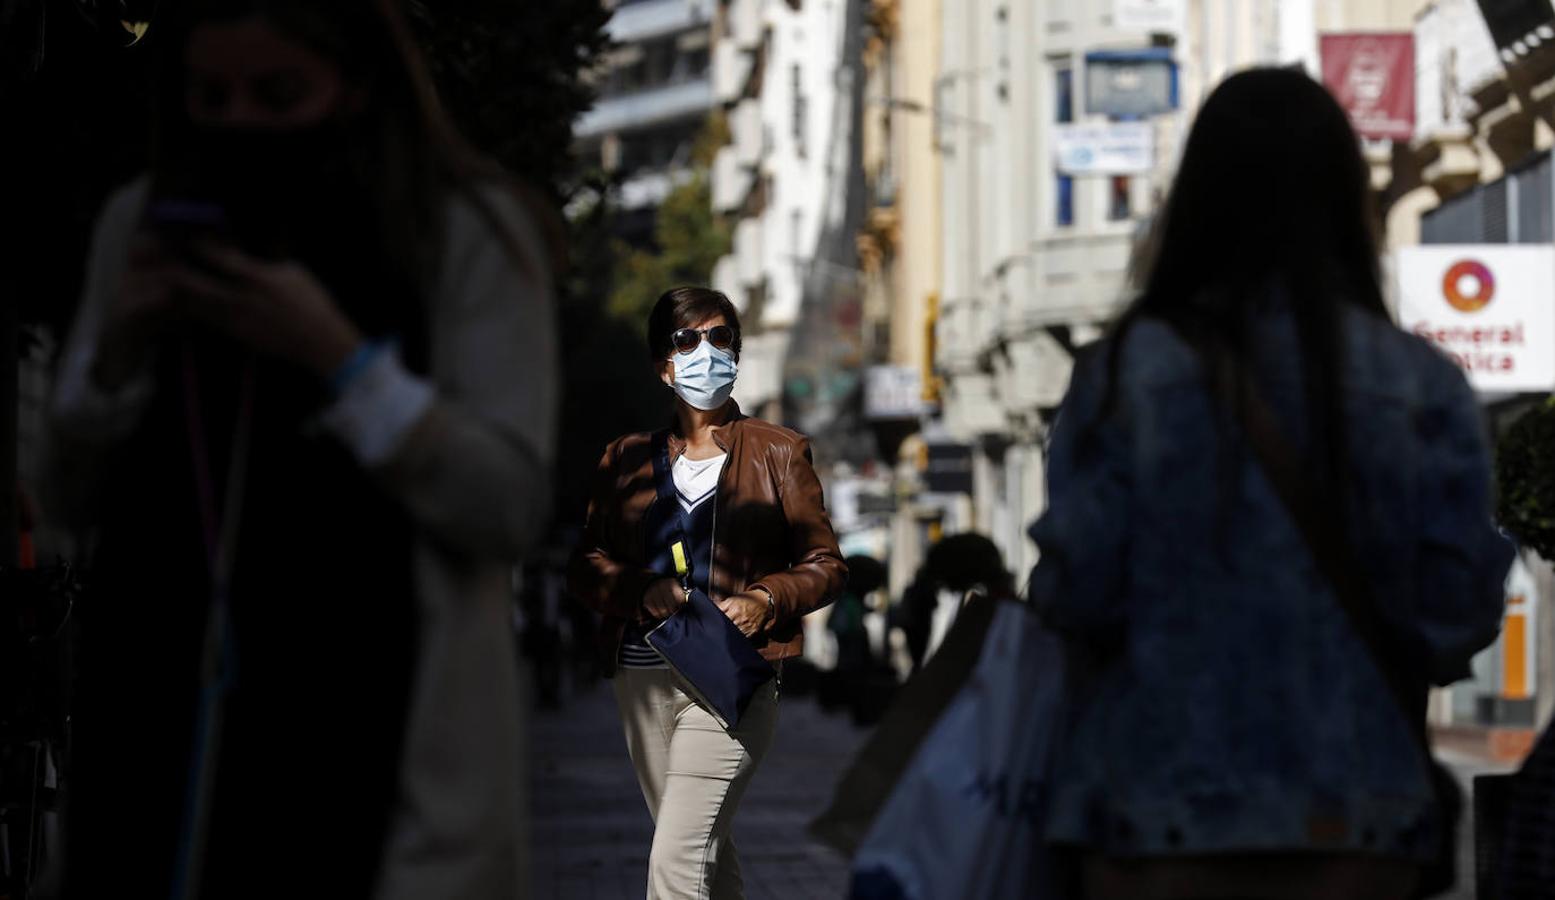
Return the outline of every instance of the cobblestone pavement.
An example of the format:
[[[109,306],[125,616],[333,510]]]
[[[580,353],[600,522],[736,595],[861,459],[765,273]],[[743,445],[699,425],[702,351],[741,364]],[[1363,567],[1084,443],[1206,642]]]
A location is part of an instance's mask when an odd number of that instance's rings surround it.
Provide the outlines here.
[[[1459,831],[1458,882],[1455,890],[1442,896],[1442,900],[1474,900],[1475,865],[1473,835],[1473,795],[1472,779],[1477,775],[1506,773],[1515,767],[1468,754],[1437,748],[1438,759],[1456,776],[1463,791],[1464,817]]]
[[[614,702],[607,683],[571,695],[562,711],[532,713],[534,740],[531,762],[533,896],[539,900],[637,900],[643,898],[647,855],[653,829],[626,753]],[[867,735],[842,714],[823,713],[811,698],[785,698],[776,744],[750,786],[736,820],[736,834],[749,900],[842,897],[847,883],[846,863],[839,855],[809,839],[804,827],[825,806],[842,771],[851,761]],[[1505,766],[1446,749],[1439,754],[1464,786],[1466,819],[1460,832],[1460,885],[1443,900],[1473,900],[1472,776],[1506,770]]]
[[[531,805],[533,896],[539,900],[640,900],[645,894],[646,862],[653,828],[628,758],[614,702],[607,683],[570,695],[563,710],[532,713]],[[751,783],[737,815],[735,829],[748,900],[842,897],[847,883],[846,862],[841,856],[809,839],[804,828],[825,806],[837,781],[867,735],[854,727],[844,713],[824,714],[811,698],[785,698],[775,743]]]

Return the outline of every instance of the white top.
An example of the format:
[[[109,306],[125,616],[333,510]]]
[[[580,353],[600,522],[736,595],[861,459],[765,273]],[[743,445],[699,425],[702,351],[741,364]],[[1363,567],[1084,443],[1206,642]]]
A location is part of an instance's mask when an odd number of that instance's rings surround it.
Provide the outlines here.
[[[680,504],[688,513],[716,495],[722,470],[727,460],[727,453],[703,460],[692,460],[683,454],[672,467],[672,474]]]

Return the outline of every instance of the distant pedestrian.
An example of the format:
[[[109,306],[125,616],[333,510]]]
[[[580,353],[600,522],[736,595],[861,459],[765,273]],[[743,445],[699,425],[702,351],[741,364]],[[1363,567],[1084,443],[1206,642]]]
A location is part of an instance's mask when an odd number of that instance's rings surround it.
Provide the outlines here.
[[[1345,113],[1320,85],[1295,70],[1255,70],[1228,78],[1198,113],[1136,300],[1106,340],[1080,356],[1053,434],[1049,459],[1050,507],[1030,532],[1042,551],[1031,585],[1032,599],[1074,652],[1077,708],[1053,775],[1048,837],[1080,854],[1085,896],[1093,898],[1405,898],[1441,846],[1444,816],[1419,739],[1426,685],[1464,678],[1471,657],[1496,637],[1512,549],[1491,524],[1490,461],[1481,413],[1462,372],[1428,345],[1392,325],[1382,298],[1366,168]],[[1301,485],[1294,493],[1265,450],[1270,429],[1282,432]],[[1380,668],[1358,621],[1370,621],[1395,652]],[[1396,684],[1412,685],[1422,706],[1405,712]],[[1320,536],[1294,508],[1331,523]],[[1358,592],[1367,596],[1359,618],[1348,613]],[[1332,546],[1349,564],[1328,565]]]
[[[920,567],[912,581],[904,588],[901,596],[891,608],[888,620],[891,627],[901,630],[911,664],[911,673],[920,671],[927,659],[934,615],[939,603],[939,585],[927,577],[926,569]]]
[[[849,574],[848,585],[835,599],[827,618],[827,629],[837,642],[837,673],[846,681],[857,681],[869,675],[876,666],[866,620],[869,610],[866,599],[884,585],[884,568],[875,558],[854,554],[845,560]]]
[[[444,119],[396,4],[374,0],[198,0],[178,4],[154,34],[162,51],[152,170],[110,199],[97,225],[80,312],[62,359],[52,446],[56,512],[98,529],[92,594],[81,603],[80,681],[69,792],[67,893],[72,897],[365,897],[510,898],[524,891],[521,698],[510,624],[510,566],[543,534],[556,406],[556,349],[546,211],[461,145]]]
[[[1016,598],[1013,577],[1005,566],[1000,550],[987,536],[973,532],[964,532],[943,538],[930,548],[924,561],[893,611],[897,614],[894,625],[903,631],[914,673],[921,669],[930,655],[930,641],[942,590],[951,591],[960,605],[976,594],[1002,600]]]
[[[965,602],[969,594],[975,593],[1001,600],[1016,597],[1013,577],[1005,565],[1003,556],[997,545],[987,536],[974,532],[965,532],[946,537],[929,549],[924,567],[928,577],[956,594],[961,601]]]
[[[622,436],[607,449],[598,469],[583,539],[570,571],[570,590],[603,618],[599,641],[606,673],[612,675],[632,761],[656,828],[649,860],[649,898],[740,898],[744,889],[731,833],[734,814],[747,783],[769,748],[777,723],[777,681],[760,687],[734,729],[727,730],[681,673],[670,669],[649,644],[647,634],[687,604],[693,589],[707,595],[780,673],[782,661],[801,654],[803,616],[827,604],[844,587],[846,573],[805,437],[743,414],[731,398],[741,347],[740,325],[733,305],[720,292],[685,286],[663,294],[648,321],[648,351],[660,379],[677,394],[675,422],[662,432]],[[670,532],[684,537],[685,578],[654,564],[672,555],[656,536]],[[674,484],[659,484],[658,469]]]

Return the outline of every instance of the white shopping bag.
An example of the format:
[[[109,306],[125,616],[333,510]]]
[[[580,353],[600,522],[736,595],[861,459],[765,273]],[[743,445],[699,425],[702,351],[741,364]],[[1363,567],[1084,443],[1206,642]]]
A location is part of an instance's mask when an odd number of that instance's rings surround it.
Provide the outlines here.
[[[860,882],[880,883],[885,875],[907,900],[992,900],[996,898],[1058,900],[1051,857],[1041,837],[1049,793],[1049,761],[1061,719],[1064,690],[1063,652],[1059,641],[1022,602],[1000,602],[976,664],[966,682],[925,739],[877,817],[854,857],[853,870]]]

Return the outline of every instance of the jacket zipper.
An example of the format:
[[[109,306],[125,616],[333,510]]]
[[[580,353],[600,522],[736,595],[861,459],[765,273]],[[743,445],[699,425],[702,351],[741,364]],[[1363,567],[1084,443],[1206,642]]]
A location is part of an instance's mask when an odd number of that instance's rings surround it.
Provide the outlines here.
[[[720,472],[715,495],[713,499],[712,533],[710,543],[710,553],[708,563],[709,595],[711,600],[715,587],[714,571],[718,541],[718,510],[724,498],[724,483],[732,461],[729,451],[725,450],[726,457],[724,465]]]

